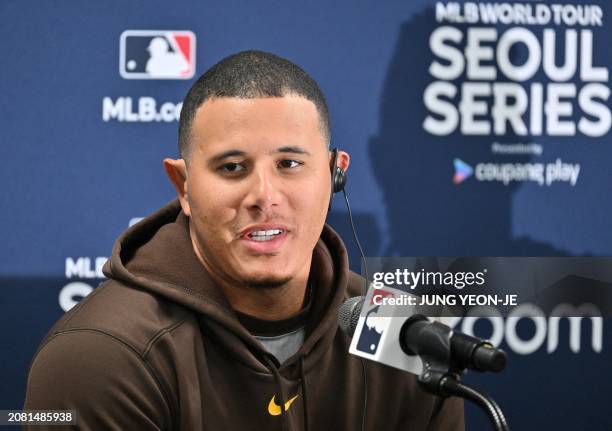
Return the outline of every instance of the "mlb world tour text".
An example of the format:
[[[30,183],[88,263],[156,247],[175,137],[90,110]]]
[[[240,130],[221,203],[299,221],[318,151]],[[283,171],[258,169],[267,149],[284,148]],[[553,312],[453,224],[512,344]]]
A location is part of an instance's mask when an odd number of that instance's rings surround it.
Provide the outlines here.
[[[429,46],[434,57],[427,71],[435,80],[425,88],[423,97],[428,113],[423,123],[424,129],[430,134],[442,136],[458,131],[465,135],[505,135],[511,132],[518,136],[573,136],[579,133],[592,137],[604,136],[611,128],[612,118],[607,102],[610,92],[608,84],[609,68],[594,64],[594,46],[605,46],[608,42],[598,45],[594,43],[596,30],[603,26],[604,19],[601,7],[597,5],[490,3],[473,3],[437,2],[435,11],[436,21],[441,24],[430,33]],[[515,55],[522,48],[520,59]]]

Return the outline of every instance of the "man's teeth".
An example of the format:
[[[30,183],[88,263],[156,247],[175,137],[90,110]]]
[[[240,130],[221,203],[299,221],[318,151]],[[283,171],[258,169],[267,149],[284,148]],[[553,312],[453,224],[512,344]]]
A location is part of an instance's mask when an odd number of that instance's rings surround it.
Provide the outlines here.
[[[274,236],[282,233],[284,231],[277,229],[274,229],[270,230],[266,230],[254,231],[249,234],[250,238],[256,241],[266,241],[271,240]]]

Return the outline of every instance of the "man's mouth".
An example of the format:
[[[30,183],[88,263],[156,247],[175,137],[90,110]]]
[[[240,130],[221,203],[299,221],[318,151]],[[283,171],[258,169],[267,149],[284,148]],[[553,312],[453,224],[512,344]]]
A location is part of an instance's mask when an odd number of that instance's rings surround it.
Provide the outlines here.
[[[285,230],[279,229],[273,229],[269,230],[258,230],[250,232],[247,236],[251,239],[255,241],[263,242],[272,240],[279,235],[283,234]]]
[[[241,243],[251,253],[256,255],[263,254],[268,255],[278,253],[287,239],[291,231],[288,227],[282,224],[272,223],[267,224],[251,225],[243,230],[240,235]]]

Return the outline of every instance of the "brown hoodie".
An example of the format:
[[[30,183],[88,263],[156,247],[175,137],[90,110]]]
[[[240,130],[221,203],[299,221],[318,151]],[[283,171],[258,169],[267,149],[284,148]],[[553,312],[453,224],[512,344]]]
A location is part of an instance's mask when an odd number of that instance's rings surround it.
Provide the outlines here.
[[[325,227],[313,253],[311,276],[313,295],[304,343],[297,353],[281,364],[240,323],[220,288],[214,284],[194,254],[188,231],[188,219],[181,211],[176,200],[126,231],[117,241],[104,272],[109,279],[58,321],[43,341],[33,360],[28,379],[25,409],[77,409],[79,430],[363,430],[449,431],[463,430],[463,402],[455,398],[442,400],[421,391],[413,375],[348,354],[350,339],[337,328],[337,312],[344,300],[359,293],[360,277],[349,271],[346,250],[341,239],[330,227]],[[367,398],[364,389],[364,363],[366,368]],[[33,430],[46,429],[37,425]]]

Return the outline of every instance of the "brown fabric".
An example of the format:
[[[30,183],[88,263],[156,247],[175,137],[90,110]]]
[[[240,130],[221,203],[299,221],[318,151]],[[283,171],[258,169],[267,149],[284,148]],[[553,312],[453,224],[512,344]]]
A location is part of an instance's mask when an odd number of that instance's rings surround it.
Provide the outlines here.
[[[350,339],[337,329],[337,311],[345,299],[360,293],[363,279],[349,271],[345,247],[336,233],[326,225],[314,251],[311,275],[313,289],[307,336],[301,350],[280,365],[240,323],[221,290],[213,283],[195,256],[188,234],[188,220],[181,211],[176,200],[126,231],[117,241],[104,272],[109,279],[57,322],[43,341],[33,360],[28,379],[25,409],[77,409],[78,428],[85,430],[303,430],[306,422],[310,430],[361,430],[364,397],[363,374],[360,359],[348,353]],[[420,390],[415,376],[367,360],[367,389],[366,430],[463,431],[463,402],[455,397],[443,401]],[[298,395],[284,414],[273,416],[267,410],[273,395],[277,405]],[[45,426],[35,426],[32,430],[45,430]]]

